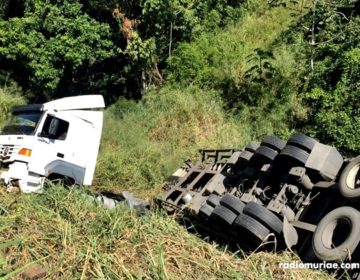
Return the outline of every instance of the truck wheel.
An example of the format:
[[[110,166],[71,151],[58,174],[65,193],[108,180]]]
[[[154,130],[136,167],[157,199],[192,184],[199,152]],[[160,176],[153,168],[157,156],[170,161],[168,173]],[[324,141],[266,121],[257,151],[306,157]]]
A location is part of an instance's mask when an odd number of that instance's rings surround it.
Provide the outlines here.
[[[262,243],[270,233],[270,231],[263,225],[259,222],[253,218],[245,214],[240,214],[236,219],[233,224],[236,227],[240,230],[240,236],[243,230],[250,240],[254,242],[256,244],[260,245],[261,241]]]
[[[286,142],[279,138],[275,136],[265,136],[262,141],[261,144],[262,146],[266,146],[278,152],[279,152],[286,146]]]
[[[316,140],[310,137],[300,133],[295,133],[297,134],[292,135],[288,141],[286,143],[300,148],[310,153],[317,142]]]
[[[275,150],[265,146],[260,146],[257,150],[255,154],[254,153],[254,158],[263,162],[269,163],[273,161],[278,154]]]
[[[246,151],[242,151],[240,155],[238,160],[240,161],[238,162],[242,162],[246,163],[250,161],[254,154],[252,152],[248,151],[244,150]]]
[[[53,183],[57,183],[63,185],[65,187],[69,187],[74,185],[75,184],[75,180],[74,179],[67,176],[61,175],[56,173],[52,173],[46,178],[49,180],[53,182]]]
[[[245,202],[244,204],[238,197],[236,197],[233,195],[226,193],[221,199],[219,204],[229,209],[237,215],[238,215],[243,212],[242,211],[245,206]]]
[[[339,186],[341,194],[345,197],[351,199],[360,200],[360,156],[358,156],[351,161],[347,165],[341,174],[339,182]]]
[[[203,204],[199,210],[198,216],[202,219],[206,221],[209,220],[210,217],[214,209],[214,208],[206,203],[204,204]]]
[[[300,148],[295,146],[287,145],[281,152],[279,155],[279,158],[284,159],[285,162],[289,163],[287,160],[290,160],[290,163],[292,165],[306,166],[305,165],[309,156],[309,153],[304,150]]]
[[[243,211],[244,213],[253,218],[265,226],[270,230],[279,235],[282,231],[283,225],[281,220],[273,213],[269,210],[263,206],[254,202],[250,202],[244,207]]]
[[[215,207],[220,204],[220,201],[221,197],[217,195],[213,194],[211,194],[206,201],[206,203],[213,207]]]
[[[258,143],[254,142],[250,142],[245,148],[245,149],[243,150],[248,151],[252,153],[255,153],[257,149],[258,149],[260,145]]]
[[[334,261],[340,263],[344,261],[349,256],[354,252],[359,243],[360,237],[360,225],[359,221],[360,217],[359,212],[354,208],[345,206],[346,207],[337,208],[326,215],[320,222],[313,236],[312,246],[317,257],[322,260],[329,261]]]
[[[237,216],[235,213],[234,213],[229,209],[221,205],[217,205],[212,212],[211,217],[214,221],[219,223],[220,225],[226,224],[224,225],[230,226],[232,225]]]

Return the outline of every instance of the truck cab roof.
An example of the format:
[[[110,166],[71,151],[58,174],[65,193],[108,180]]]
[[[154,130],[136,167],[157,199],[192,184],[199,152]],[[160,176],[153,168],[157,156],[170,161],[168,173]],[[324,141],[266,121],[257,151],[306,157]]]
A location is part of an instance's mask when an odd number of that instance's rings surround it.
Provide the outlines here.
[[[68,97],[48,102],[43,105],[43,110],[54,109],[58,111],[76,110],[91,109],[98,109],[105,108],[105,103],[102,95],[84,95],[80,96]]]
[[[42,104],[32,104],[21,106],[17,106],[12,109],[13,114],[24,112],[32,112],[45,111],[51,109],[59,111],[75,110],[94,109],[98,109],[105,108],[105,103],[103,97],[100,95],[83,95],[81,96],[67,97],[52,101]]]

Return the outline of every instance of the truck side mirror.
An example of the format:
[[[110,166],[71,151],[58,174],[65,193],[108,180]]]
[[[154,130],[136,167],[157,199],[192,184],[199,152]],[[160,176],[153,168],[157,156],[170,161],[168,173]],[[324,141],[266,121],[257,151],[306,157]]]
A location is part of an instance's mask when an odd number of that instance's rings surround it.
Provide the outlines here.
[[[59,119],[55,118],[53,118],[50,123],[49,129],[48,130],[48,134],[51,136],[55,136],[57,132],[59,125]]]

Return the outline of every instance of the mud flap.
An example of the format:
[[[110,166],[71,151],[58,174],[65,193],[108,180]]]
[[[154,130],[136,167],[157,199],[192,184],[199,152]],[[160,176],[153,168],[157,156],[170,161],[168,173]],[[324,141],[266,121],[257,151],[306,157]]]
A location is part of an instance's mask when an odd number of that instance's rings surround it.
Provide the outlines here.
[[[298,234],[294,226],[290,224],[286,217],[284,217],[283,222],[283,235],[285,243],[288,249],[290,249],[298,243]]]

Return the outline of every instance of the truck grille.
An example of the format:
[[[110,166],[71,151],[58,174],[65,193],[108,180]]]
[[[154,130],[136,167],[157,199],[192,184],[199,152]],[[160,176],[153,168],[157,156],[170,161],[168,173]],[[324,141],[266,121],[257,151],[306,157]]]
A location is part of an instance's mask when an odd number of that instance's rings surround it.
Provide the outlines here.
[[[12,154],[16,153],[18,149],[18,148],[13,145],[0,145],[0,159],[1,161],[5,161],[11,158]]]

